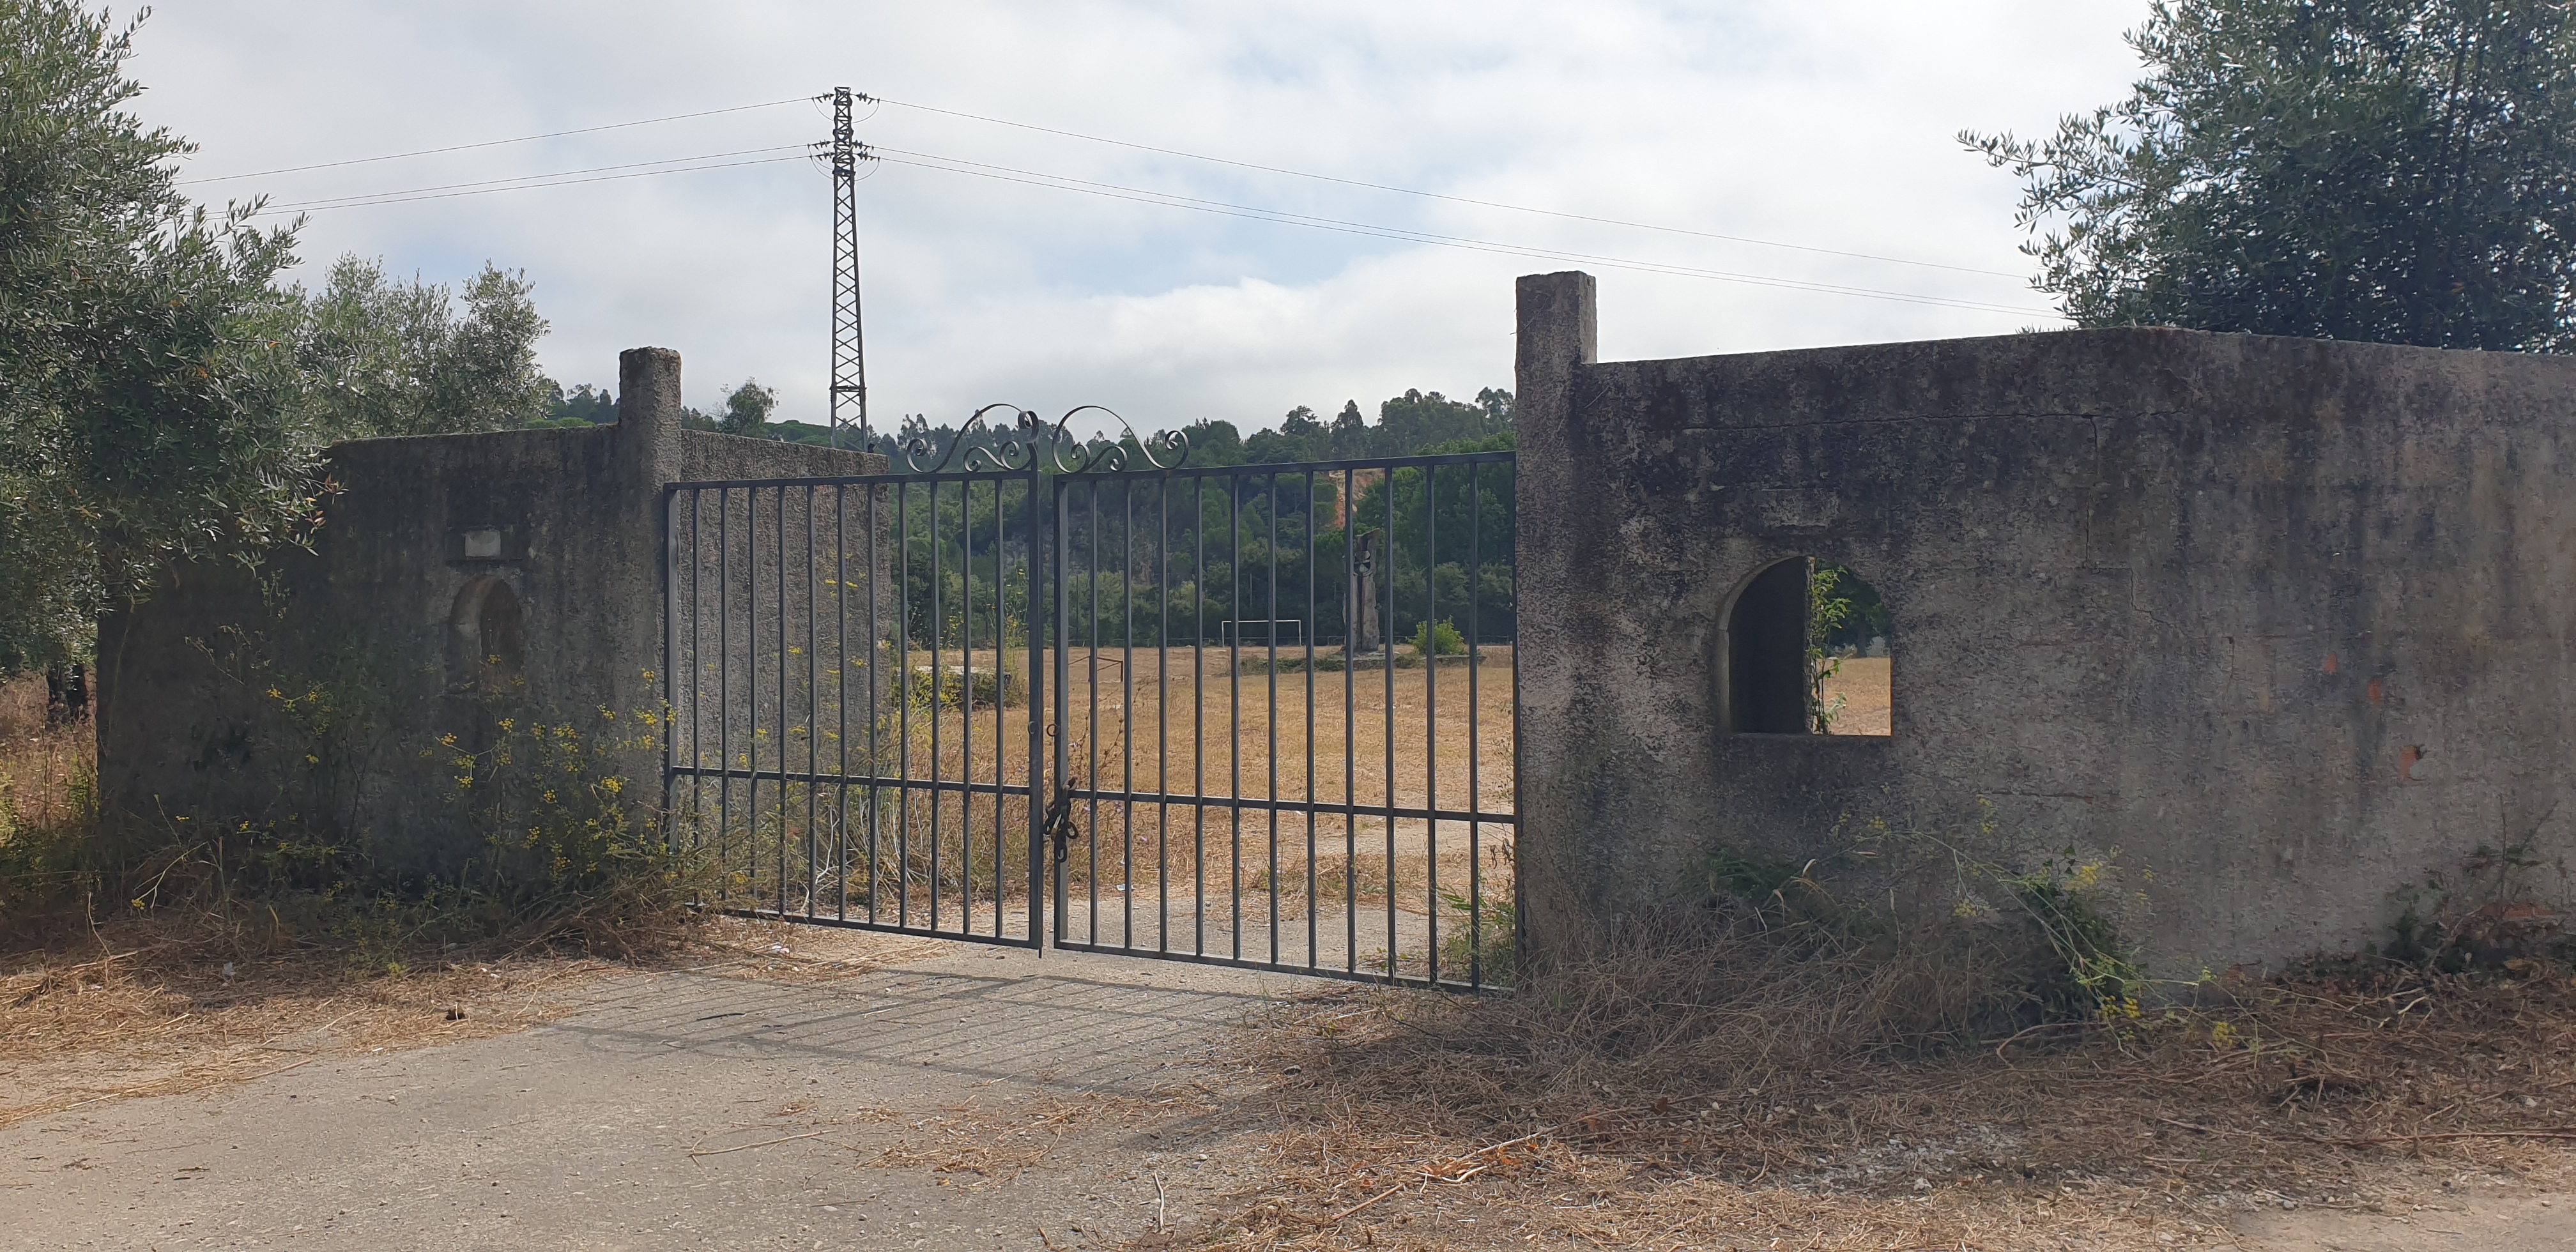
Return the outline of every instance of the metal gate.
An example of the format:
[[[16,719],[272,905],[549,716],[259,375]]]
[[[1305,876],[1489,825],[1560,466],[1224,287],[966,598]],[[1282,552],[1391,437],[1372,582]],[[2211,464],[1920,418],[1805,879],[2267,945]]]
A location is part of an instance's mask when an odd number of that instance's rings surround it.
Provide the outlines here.
[[[706,858],[713,907],[781,920],[1439,986],[1484,987],[1509,982],[1516,936],[1512,865],[1514,730],[1512,453],[1497,451],[1312,463],[1188,468],[1180,435],[1080,443],[1025,411],[1000,431],[985,426],[986,409],[943,450],[919,441],[892,450],[902,474],[678,483],[666,489],[666,800],[673,838]]]

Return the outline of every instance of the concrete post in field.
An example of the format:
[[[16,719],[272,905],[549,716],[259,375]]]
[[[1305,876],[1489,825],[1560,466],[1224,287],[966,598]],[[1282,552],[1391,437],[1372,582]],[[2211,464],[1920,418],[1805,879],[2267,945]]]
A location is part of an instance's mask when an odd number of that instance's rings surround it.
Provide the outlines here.
[[[1376,562],[1380,530],[1357,531],[1354,538],[1352,585],[1350,595],[1350,641],[1346,651],[1350,657],[1378,654],[1383,646],[1377,600]]]
[[[1573,704],[1585,696],[1583,627],[1568,610],[1585,602],[1580,587],[1599,580],[1587,572],[1587,554],[1601,552],[1614,536],[1594,533],[1606,522],[1598,510],[1584,507],[1586,485],[1597,477],[1597,451],[1582,433],[1578,410],[1582,371],[1597,359],[1597,286],[1591,274],[1570,271],[1520,277],[1516,284],[1516,502],[1521,531],[1516,580],[1522,591],[1514,654],[1520,688],[1519,741],[1529,743],[1572,721]],[[1580,806],[1564,802],[1585,790],[1579,777],[1581,752],[1519,753],[1516,788],[1519,919],[1525,961],[1544,963],[1573,954],[1583,933],[1589,844],[1595,836]]]

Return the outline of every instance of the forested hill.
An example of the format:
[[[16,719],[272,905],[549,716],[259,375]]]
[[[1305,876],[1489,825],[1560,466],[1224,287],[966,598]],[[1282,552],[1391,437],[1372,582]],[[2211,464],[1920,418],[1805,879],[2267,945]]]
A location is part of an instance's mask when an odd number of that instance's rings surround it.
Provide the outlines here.
[[[1328,420],[1303,405],[1289,411],[1276,429],[1258,430],[1246,437],[1233,422],[1205,418],[1182,428],[1190,440],[1190,466],[1247,465],[1414,455],[1436,448],[1507,448],[1513,429],[1513,397],[1509,391],[1485,387],[1472,402],[1453,400],[1438,392],[1409,391],[1380,403],[1376,423],[1369,422],[1354,399]],[[954,425],[931,426],[924,415],[909,415],[898,427],[902,438],[921,438],[933,451],[922,460],[936,463],[959,437]],[[832,443],[827,427],[792,420],[761,423],[756,432],[759,436],[820,445]],[[978,431],[968,445],[989,447],[1015,432]],[[855,434],[843,432],[844,446],[856,446]]]

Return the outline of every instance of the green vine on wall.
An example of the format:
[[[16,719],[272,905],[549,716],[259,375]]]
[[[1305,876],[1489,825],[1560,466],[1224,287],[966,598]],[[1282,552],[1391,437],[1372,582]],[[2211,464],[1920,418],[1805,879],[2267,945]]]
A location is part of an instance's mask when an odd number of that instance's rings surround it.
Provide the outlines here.
[[[1827,699],[1824,686],[1840,671],[1841,660],[1826,647],[1826,640],[1848,623],[1855,611],[1855,600],[1841,588],[1851,577],[1849,571],[1839,566],[1810,565],[1807,652],[1810,681],[1809,706],[1812,712],[1814,733],[1827,734],[1845,702],[1839,694]]]

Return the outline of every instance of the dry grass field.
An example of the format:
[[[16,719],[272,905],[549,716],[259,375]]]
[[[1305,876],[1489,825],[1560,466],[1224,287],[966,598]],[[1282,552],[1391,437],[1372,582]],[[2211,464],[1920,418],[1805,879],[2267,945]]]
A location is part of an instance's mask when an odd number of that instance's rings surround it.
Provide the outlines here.
[[[1851,657],[1840,660],[1838,671],[1823,682],[1820,694],[1829,707],[1837,700],[1842,701],[1831,723],[1831,733],[1845,735],[1888,735],[1892,728],[1892,658]]]
[[[1071,763],[1089,787],[1144,793],[1255,797],[1374,805],[1393,804],[1465,810],[1473,793],[1490,810],[1508,813],[1512,795],[1513,659],[1510,647],[1488,646],[1476,666],[1451,657],[1434,667],[1412,666],[1404,649],[1396,668],[1303,671],[1303,648],[1279,648],[1279,670],[1268,669],[1269,648],[1069,649],[1067,700]],[[952,696],[936,717],[940,770],[948,778],[969,772],[977,780],[1024,781],[1028,738],[1025,653],[978,649],[967,659],[951,648],[937,656],[941,672],[979,674],[971,710]],[[985,680],[999,660],[1013,673],[1011,703],[996,710]],[[908,733],[917,752],[925,753],[935,731],[926,710],[916,708]],[[893,724],[882,727],[880,753],[892,757],[897,736]],[[929,672],[933,654],[917,649],[911,659],[916,672]],[[1323,665],[1339,664],[1339,648],[1325,647],[1315,654]],[[913,773],[928,777],[929,762],[916,755]],[[1354,769],[1343,769],[1344,745],[1353,746]],[[820,748],[825,767],[836,759],[835,747]]]
[[[1463,656],[1432,665],[1308,670],[1302,649],[1211,648],[1071,650],[1062,727],[1042,708],[1049,754],[1060,733],[1075,787],[1107,794],[1081,799],[1070,814],[1078,835],[1066,873],[1074,939],[1345,965],[1398,950],[1418,962],[1440,915],[1463,924],[1467,896],[1493,907],[1510,898],[1509,824],[1311,811],[1304,805],[1511,813],[1514,684],[1510,648],[1488,646],[1473,666]],[[1026,785],[1030,746],[1025,653],[1009,656],[1012,698],[996,706],[992,682],[963,678],[969,662],[952,650],[912,657],[916,674],[956,674],[950,699],[917,702],[898,716],[849,734],[857,774],[873,749],[880,773],[987,787],[881,795],[872,813],[858,794],[846,818],[836,816],[837,793],[765,786],[767,813],[736,818],[724,844],[745,898],[788,909],[930,917],[936,881],[941,929],[1008,930],[1026,892],[1027,799],[989,788]],[[840,762],[836,727],[810,745],[826,773]],[[789,769],[803,769],[809,742],[790,735]],[[978,649],[970,668],[983,676],[1002,658]],[[726,803],[754,806],[749,788],[737,788]],[[1319,662],[1339,663],[1336,649],[1319,649]]]

